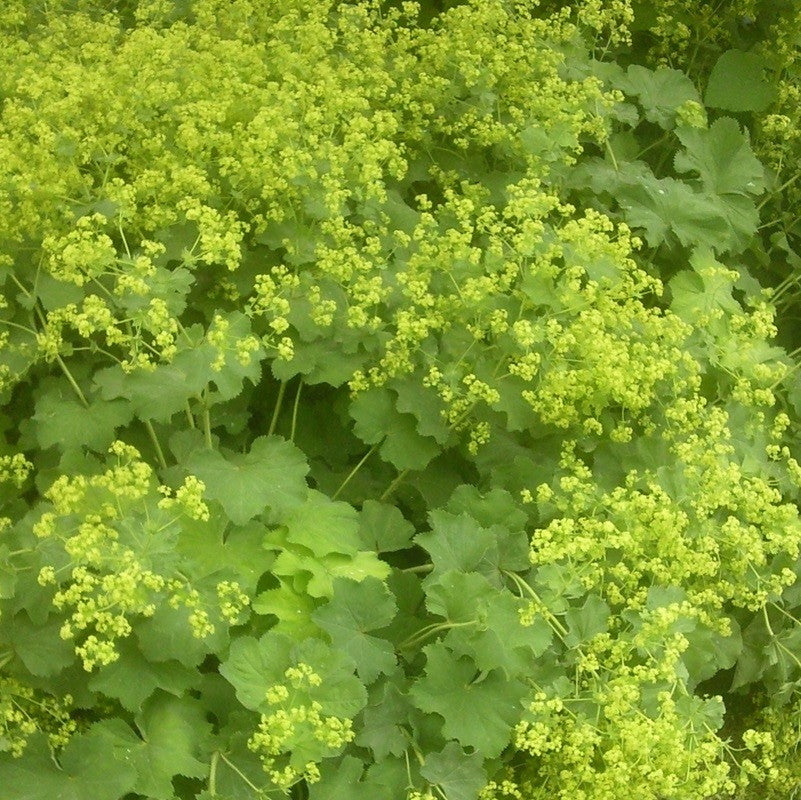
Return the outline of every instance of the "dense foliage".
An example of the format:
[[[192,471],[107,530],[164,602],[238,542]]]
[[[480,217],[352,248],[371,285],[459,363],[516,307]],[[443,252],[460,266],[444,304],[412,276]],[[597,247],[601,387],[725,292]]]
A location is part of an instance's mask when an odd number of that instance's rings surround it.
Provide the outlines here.
[[[793,797],[801,785],[801,397],[795,328],[801,276],[799,202],[801,11],[794,2],[474,0],[420,4],[379,0],[6,0],[0,17],[0,800],[250,800],[286,796],[299,800],[705,800]]]

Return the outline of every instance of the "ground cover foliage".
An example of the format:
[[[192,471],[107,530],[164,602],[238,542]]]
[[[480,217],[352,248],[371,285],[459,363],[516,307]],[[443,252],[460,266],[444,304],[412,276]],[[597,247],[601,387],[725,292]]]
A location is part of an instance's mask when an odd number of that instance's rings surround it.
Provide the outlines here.
[[[801,545],[798,345],[799,12],[794,2],[479,1],[418,4],[321,0],[132,0],[104,3],[13,0],[0,8],[0,403],[0,798],[11,800],[255,800],[263,798],[445,800],[791,798],[801,785]]]

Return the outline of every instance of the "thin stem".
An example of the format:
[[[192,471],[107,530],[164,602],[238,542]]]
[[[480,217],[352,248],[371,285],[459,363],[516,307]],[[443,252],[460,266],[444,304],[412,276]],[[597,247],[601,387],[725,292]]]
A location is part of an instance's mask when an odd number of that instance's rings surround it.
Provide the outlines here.
[[[331,500],[335,500],[341,492],[354,476],[368,459],[378,448],[383,440],[373,445],[346,477],[332,496]]]
[[[402,569],[401,572],[416,573],[424,573],[432,571],[434,568],[433,564],[422,564],[424,565],[419,565]]]
[[[221,759],[244,781],[247,786],[257,793],[261,794],[262,790],[254,784],[220,751],[216,751]]]
[[[382,495],[380,496],[379,501],[382,502],[386,500],[403,480],[410,471],[408,468],[401,471],[389,485]]]
[[[274,434],[286,387],[286,381],[281,381],[272,417],[267,435],[270,436]]]
[[[80,401],[83,406],[88,409],[90,405],[82,391],[75,380],[72,374],[61,357],[58,353],[56,356],[56,360]]]
[[[154,428],[150,420],[145,420],[143,421],[149,436],[154,447],[159,464],[162,469],[167,469],[167,464],[164,455]]]
[[[561,638],[567,635],[568,631],[555,616],[550,612],[537,594],[527,582],[514,573],[507,570],[503,570],[504,574],[513,579],[520,590],[530,595],[544,610],[544,615],[551,626],[560,636]]]
[[[294,442],[299,402],[303,385],[304,386],[302,376],[299,381],[293,407],[290,434],[290,441]]]
[[[770,200],[774,196],[780,193],[790,186],[801,177],[801,172],[795,174],[781,185],[766,196],[756,209],[758,213]]]
[[[192,413],[190,405],[188,399],[185,403],[185,410],[188,422],[191,429],[195,429],[196,427],[195,421]]]
[[[201,399],[203,406],[203,420],[204,436],[207,449],[213,449],[211,434],[210,415],[209,407],[208,403],[207,390],[205,390]]]
[[[216,776],[217,766],[220,755],[219,751],[216,751],[212,754],[209,771],[209,779],[208,783],[209,787],[209,792],[212,798],[214,798],[216,794]]]
[[[473,626],[476,624],[476,620],[466,621],[467,622],[455,623],[451,622],[445,623],[436,623],[425,627],[421,629],[415,634],[409,637],[398,646],[398,650],[404,650],[416,645],[424,641],[431,636],[443,630],[449,630],[453,628]]]

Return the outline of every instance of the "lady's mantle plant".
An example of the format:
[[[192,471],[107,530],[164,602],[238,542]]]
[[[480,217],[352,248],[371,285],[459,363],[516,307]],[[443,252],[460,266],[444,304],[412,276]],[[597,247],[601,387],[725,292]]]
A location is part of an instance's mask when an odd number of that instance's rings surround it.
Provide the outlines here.
[[[634,63],[642,20],[628,3],[470,0],[433,17],[415,3],[215,0],[19,3],[1,10],[0,235],[2,425],[0,445],[0,798],[223,800],[277,797],[484,800],[559,798],[664,800],[789,795],[798,784],[800,546],[798,406],[791,355],[778,343],[775,310],[755,257],[773,173],[752,152],[746,118],[726,115],[680,70]]]

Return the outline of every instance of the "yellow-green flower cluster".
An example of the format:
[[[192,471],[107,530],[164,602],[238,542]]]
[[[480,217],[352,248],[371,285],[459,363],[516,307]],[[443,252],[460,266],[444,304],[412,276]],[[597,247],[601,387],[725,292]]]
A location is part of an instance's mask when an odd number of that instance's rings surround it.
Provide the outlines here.
[[[702,719],[686,727],[678,721],[677,701],[694,703],[701,715],[707,703],[719,703],[719,697],[706,700],[677,697],[668,689],[658,692],[656,709],[647,714],[642,712],[642,692],[651,688],[651,681],[637,677],[636,670],[622,669],[596,690],[594,699],[601,709],[594,719],[571,710],[569,701],[539,693],[530,705],[528,718],[515,727],[514,746],[533,757],[523,771],[534,798],[564,798],[583,797],[606,800],[626,795],[642,800],[658,800],[669,797],[679,800],[696,800],[730,794],[736,786],[724,757],[725,745]]]
[[[307,664],[301,662],[285,671],[286,682],[274,685],[266,693],[266,703],[276,708],[267,714],[262,714],[258,728],[248,741],[248,748],[259,755],[272,784],[287,795],[292,786],[301,780],[311,783],[317,782],[320,777],[318,764],[323,758],[335,755],[354,738],[351,720],[322,715],[323,706],[317,701],[297,702],[295,696],[299,692],[313,696],[312,690],[322,684],[320,676]],[[298,764],[298,756],[292,752],[299,750],[306,754],[312,753],[315,758]]]
[[[18,453],[11,455],[4,455],[0,456],[0,482],[11,482],[19,488],[25,483],[33,468],[33,464],[25,458],[24,454]]]
[[[12,756],[19,757],[23,754],[29,737],[33,734],[40,731],[47,734],[51,748],[60,748],[64,746],[77,729],[77,725],[70,715],[73,699],[69,694],[59,698],[32,688],[11,677],[0,676],[0,751],[10,752]]]
[[[202,522],[209,519],[209,509],[203,501],[203,483],[190,475],[175,492],[154,482],[152,468],[144,462],[136,448],[116,440],[108,450],[117,463],[98,475],[59,476],[45,493],[51,509],[42,512],[32,528],[37,537],[59,539],[68,562],[57,569],[48,563],[39,570],[39,585],[56,587],[51,603],[66,616],[60,632],[63,639],[76,639],[75,651],[87,671],[113,662],[119,657],[115,642],[132,634],[134,619],[152,617],[162,603],[189,610],[188,622],[195,638],[204,639],[215,632],[212,613],[234,625],[250,600],[236,581],[220,581],[215,598],[206,598],[181,575],[172,575],[159,562],[158,553],[164,542],[173,542],[183,516]],[[179,512],[171,517],[167,511]]]

